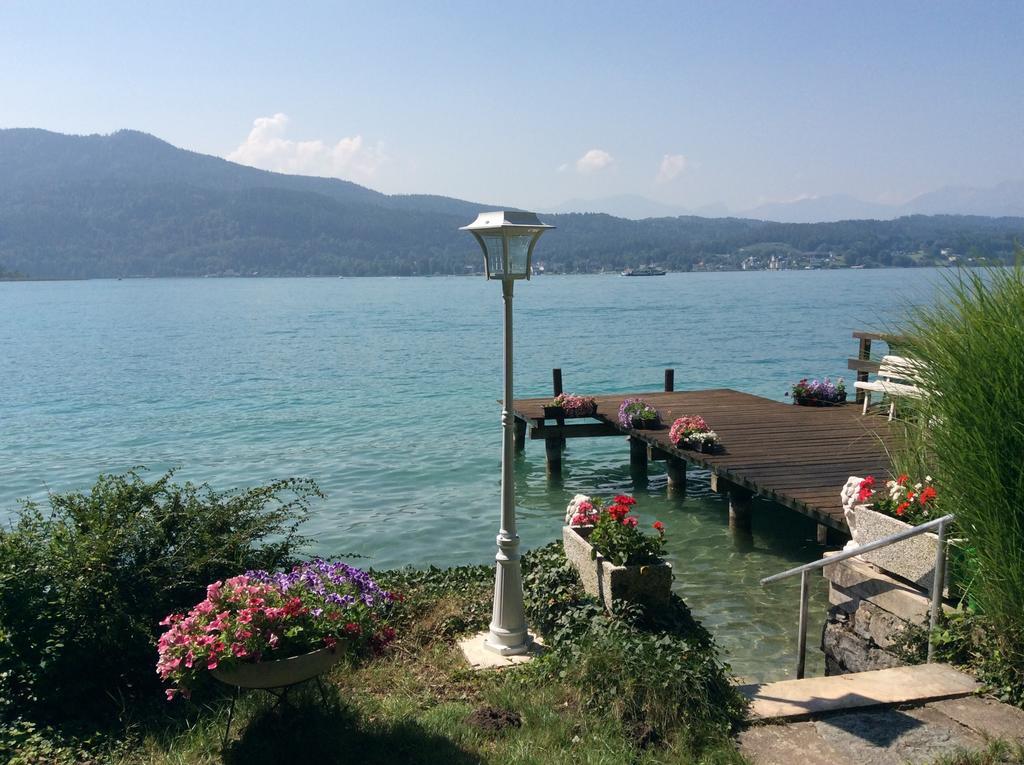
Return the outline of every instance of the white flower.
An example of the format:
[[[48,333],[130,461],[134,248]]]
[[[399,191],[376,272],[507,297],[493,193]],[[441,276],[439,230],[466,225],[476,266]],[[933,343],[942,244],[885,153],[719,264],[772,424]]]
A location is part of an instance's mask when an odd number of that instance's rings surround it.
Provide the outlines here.
[[[932,478],[931,476],[926,475],[925,478],[925,482],[929,484],[931,484],[933,479]]]
[[[923,488],[923,484],[919,482],[920,483],[915,484],[914,486],[915,490],[919,492]]]
[[[572,519],[578,512],[579,505],[585,502],[589,502],[592,500],[589,496],[581,494],[576,494],[568,504],[566,511],[565,522],[566,525],[570,524]]]

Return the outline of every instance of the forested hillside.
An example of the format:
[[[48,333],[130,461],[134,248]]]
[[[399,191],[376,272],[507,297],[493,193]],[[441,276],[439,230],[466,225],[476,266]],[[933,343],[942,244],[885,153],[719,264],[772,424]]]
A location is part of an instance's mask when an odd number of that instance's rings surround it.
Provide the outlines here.
[[[456,229],[472,220],[477,211],[498,206],[427,195],[386,195],[346,181],[271,173],[180,149],[146,134],[125,130],[109,136],[67,136],[34,129],[0,130],[0,275],[16,273],[35,278],[76,278],[121,276],[284,275],[398,275],[462,273],[480,266],[474,241]],[[1024,240],[1024,219],[957,216],[913,216],[890,221],[852,221],[812,224],[783,224],[744,219],[685,217],[633,221],[600,214],[545,215],[559,230],[546,236],[536,256],[552,271],[598,271],[655,262],[671,269],[734,268],[750,256],[818,260],[831,265],[910,265],[948,262],[948,253],[979,259],[1012,257],[1014,240]]]

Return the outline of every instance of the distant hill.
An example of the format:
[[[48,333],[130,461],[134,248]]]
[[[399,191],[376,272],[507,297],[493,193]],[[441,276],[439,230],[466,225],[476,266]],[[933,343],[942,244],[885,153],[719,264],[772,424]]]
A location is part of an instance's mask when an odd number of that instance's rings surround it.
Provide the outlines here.
[[[400,275],[463,273],[481,266],[474,242],[459,230],[481,210],[501,207],[432,195],[388,195],[342,180],[271,173],[178,148],[147,134],[125,130],[110,135],[68,136],[35,129],[0,129],[0,275],[19,273],[36,279],[128,276],[281,275]],[[635,221],[599,214],[545,215],[559,230],[546,236],[536,255],[552,271],[595,271],[655,262],[672,269],[731,268],[750,257],[743,248],[778,242],[794,253],[831,264],[904,265],[945,261],[944,250],[978,258],[1010,258],[1015,239],[1024,240],[1024,219],[945,216],[801,225],[733,218],[661,217]]]

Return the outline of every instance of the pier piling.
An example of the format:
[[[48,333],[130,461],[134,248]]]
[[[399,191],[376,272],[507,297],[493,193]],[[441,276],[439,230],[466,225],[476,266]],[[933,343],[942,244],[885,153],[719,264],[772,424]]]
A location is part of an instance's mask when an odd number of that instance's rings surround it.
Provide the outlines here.
[[[562,459],[562,447],[563,439],[556,437],[549,437],[545,439],[546,465],[548,477],[556,477],[561,475]]]
[[[630,453],[630,469],[631,475],[635,480],[647,478],[648,468],[648,444],[640,439],[629,437]]]
[[[686,461],[674,456],[669,456],[666,461],[666,466],[668,478],[668,491],[674,493],[685,493],[687,478],[687,465]]]

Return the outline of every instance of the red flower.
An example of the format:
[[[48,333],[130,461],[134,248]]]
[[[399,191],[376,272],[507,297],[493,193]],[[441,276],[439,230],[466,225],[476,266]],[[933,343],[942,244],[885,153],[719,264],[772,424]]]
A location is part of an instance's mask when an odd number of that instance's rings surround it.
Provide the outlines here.
[[[626,517],[622,519],[622,524],[625,526],[636,527],[638,524],[638,518],[631,516],[630,517]]]
[[[931,500],[937,496],[937,491],[933,487],[929,486],[924,488],[919,497],[919,501],[922,506],[926,505]]]
[[[861,481],[859,485],[858,498],[858,502],[865,502],[872,496],[873,492],[872,488],[875,483],[875,478],[872,476],[868,476]]]
[[[630,496],[626,495],[618,495],[614,497],[614,503],[620,505],[631,506],[636,504],[636,500]]]
[[[629,512],[629,507],[626,505],[617,503],[609,507],[607,513],[616,521],[621,521]]]
[[[664,529],[664,524],[660,521],[655,521],[652,525],[654,529],[656,529],[659,533],[663,533]]]
[[[908,478],[908,474],[902,474],[896,479],[896,483],[902,486],[907,482]]]
[[[908,502],[904,502],[897,506],[896,510],[896,514],[902,516],[911,503]]]

